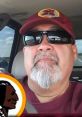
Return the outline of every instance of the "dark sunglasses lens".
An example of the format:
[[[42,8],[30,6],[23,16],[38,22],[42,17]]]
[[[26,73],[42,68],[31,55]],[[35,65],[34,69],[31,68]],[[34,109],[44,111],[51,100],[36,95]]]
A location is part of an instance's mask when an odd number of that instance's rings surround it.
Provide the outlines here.
[[[55,36],[48,36],[48,41],[53,44],[65,44],[72,43],[69,41],[71,40],[65,37],[61,38],[63,37]]]
[[[35,44],[35,40],[33,36],[24,36],[23,39],[24,45],[31,46]]]
[[[70,35],[64,31],[58,31],[60,30],[56,31],[53,31],[48,33],[48,41],[53,44],[72,44],[73,43]]]
[[[31,46],[36,45],[41,43],[41,35],[35,33],[31,34],[33,33],[29,34],[28,33],[25,37],[24,35],[23,42],[24,40],[24,45]]]

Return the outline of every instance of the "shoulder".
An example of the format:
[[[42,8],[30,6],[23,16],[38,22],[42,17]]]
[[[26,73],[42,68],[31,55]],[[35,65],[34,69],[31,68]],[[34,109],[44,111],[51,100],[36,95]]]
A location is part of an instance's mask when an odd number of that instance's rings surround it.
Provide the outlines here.
[[[78,82],[71,82],[71,86],[72,94],[72,104],[71,102],[72,108],[72,112],[77,113],[82,113],[82,83]]]
[[[71,82],[71,87],[74,91],[75,92],[79,93],[78,92],[78,91],[82,91],[82,83],[78,82]],[[77,89],[77,90],[76,91],[76,89]]]
[[[82,97],[82,83],[78,82],[71,82],[71,84],[72,96],[77,98],[78,97]]]

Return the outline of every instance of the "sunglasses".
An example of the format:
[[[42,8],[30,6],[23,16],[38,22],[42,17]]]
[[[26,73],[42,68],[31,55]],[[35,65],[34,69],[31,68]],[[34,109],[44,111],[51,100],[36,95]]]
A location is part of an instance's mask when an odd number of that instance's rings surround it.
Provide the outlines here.
[[[32,46],[40,44],[42,42],[44,34],[45,36],[46,34],[48,38],[48,42],[52,44],[74,44],[75,43],[74,39],[71,38],[71,37],[66,31],[62,30],[58,30],[54,31],[38,31],[36,32],[34,31],[35,32],[31,31],[26,33],[23,37],[23,42],[25,46]]]

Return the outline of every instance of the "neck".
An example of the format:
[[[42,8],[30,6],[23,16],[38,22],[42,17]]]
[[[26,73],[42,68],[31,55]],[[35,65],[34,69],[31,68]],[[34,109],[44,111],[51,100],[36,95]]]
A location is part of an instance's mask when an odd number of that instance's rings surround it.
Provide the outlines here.
[[[63,93],[64,95],[64,93],[67,89],[69,85],[69,81],[68,80],[66,81],[58,82],[58,84],[52,85],[50,88],[46,89],[42,88],[39,86],[37,85],[39,84],[37,84],[33,81],[29,79],[28,80],[28,84],[29,88],[33,91],[36,96],[41,103],[48,102],[59,96],[61,96]]]

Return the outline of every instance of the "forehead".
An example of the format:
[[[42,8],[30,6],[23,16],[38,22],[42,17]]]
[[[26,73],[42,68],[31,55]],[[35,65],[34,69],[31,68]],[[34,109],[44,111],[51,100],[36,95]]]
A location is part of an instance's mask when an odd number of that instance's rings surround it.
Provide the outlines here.
[[[49,24],[42,24],[38,25],[32,28],[31,30],[34,30],[32,31],[36,30],[41,31],[54,30],[61,29],[62,31],[62,28],[57,25]]]
[[[7,90],[9,93],[16,90],[11,86],[7,86],[6,88],[6,92]]]

